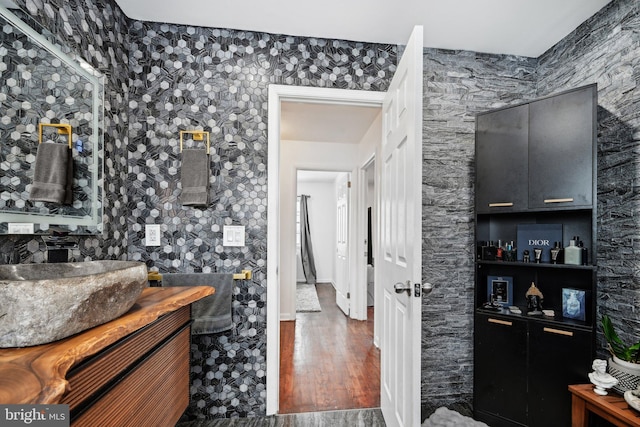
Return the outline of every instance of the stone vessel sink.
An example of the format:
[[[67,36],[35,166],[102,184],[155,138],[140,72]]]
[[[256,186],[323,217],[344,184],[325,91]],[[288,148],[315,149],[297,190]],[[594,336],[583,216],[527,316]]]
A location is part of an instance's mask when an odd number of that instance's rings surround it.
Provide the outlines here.
[[[7,265],[0,265],[0,348],[33,346],[58,340],[110,321],[127,312],[133,305],[141,293],[144,287],[148,286],[146,264],[139,262],[106,260],[102,261]]]

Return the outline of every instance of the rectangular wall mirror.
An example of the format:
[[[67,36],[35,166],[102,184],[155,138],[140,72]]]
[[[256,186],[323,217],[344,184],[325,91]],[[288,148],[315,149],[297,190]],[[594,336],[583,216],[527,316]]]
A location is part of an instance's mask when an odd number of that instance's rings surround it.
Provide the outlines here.
[[[75,234],[93,234],[102,232],[103,148],[103,76],[82,59],[63,52],[63,48],[51,34],[38,27],[24,11],[3,0],[0,6],[0,147],[0,234],[29,234],[33,223],[33,234],[47,233],[51,226],[66,229]],[[50,143],[71,145],[70,156],[72,168],[64,180],[69,183],[68,198],[66,202],[39,201],[32,193],[39,145]],[[54,162],[38,160],[38,168],[55,167]]]

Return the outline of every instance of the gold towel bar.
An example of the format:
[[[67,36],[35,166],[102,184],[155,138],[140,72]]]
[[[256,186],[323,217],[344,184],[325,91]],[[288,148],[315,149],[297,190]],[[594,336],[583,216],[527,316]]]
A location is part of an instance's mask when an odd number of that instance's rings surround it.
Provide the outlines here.
[[[67,124],[55,124],[39,123],[39,143],[43,143],[43,127],[52,127],[57,128],[58,134],[63,135],[68,135],[68,143],[70,150],[72,147],[72,129],[71,125]]]
[[[233,279],[236,280],[250,280],[252,277],[252,271],[250,270],[242,270],[241,273],[237,273],[233,275]]]
[[[241,273],[237,273],[233,274],[233,279],[236,280],[250,280],[252,277],[252,271],[250,270],[242,270]],[[158,281],[162,280],[162,276],[163,275],[158,272],[154,271],[150,271],[149,273],[148,271],[148,280],[153,281]]]
[[[194,141],[203,141],[206,134],[206,153],[210,155],[210,132],[206,131],[201,131],[195,130],[197,131],[180,131],[180,152],[184,151],[183,150],[183,142],[184,134],[191,134]]]

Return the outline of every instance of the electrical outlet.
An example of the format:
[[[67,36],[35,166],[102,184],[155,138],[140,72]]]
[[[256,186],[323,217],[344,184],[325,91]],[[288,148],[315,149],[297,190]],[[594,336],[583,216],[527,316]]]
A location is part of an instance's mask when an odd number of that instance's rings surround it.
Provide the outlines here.
[[[227,246],[240,247],[245,246],[245,226],[223,226],[223,246]]]
[[[34,224],[32,223],[8,223],[8,234],[34,234]]]
[[[145,224],[145,246],[160,246],[161,244],[160,228],[160,224]]]

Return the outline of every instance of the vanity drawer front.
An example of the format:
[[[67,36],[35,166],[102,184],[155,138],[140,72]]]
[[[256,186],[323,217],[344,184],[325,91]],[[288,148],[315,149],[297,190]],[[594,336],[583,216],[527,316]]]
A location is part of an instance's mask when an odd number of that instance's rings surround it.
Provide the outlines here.
[[[79,365],[71,370],[67,377],[69,384],[69,390],[62,398],[60,403],[70,405],[71,412],[111,382],[118,379],[138,360],[181,327],[190,321],[190,306],[185,306],[160,318],[146,327],[134,333]]]
[[[188,405],[189,401],[190,328],[187,326],[141,362],[138,367],[123,378],[90,407],[76,418],[72,418],[72,426],[102,427],[147,426],[175,425]]]

